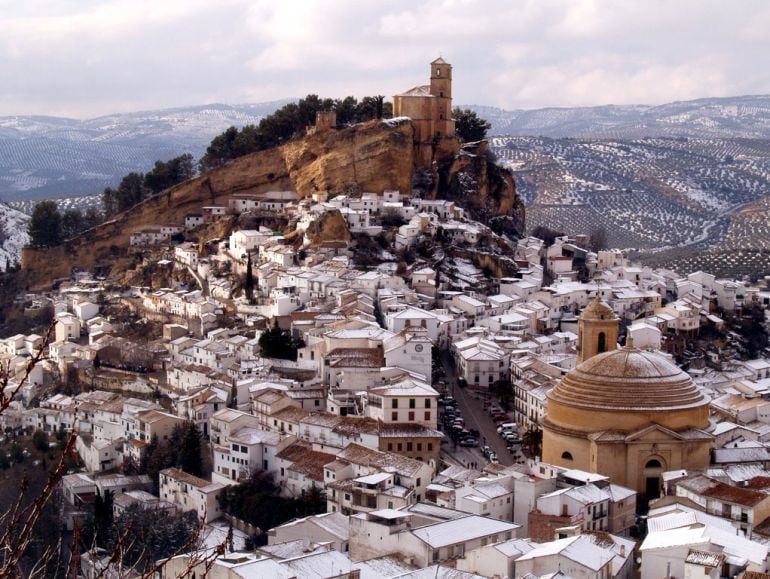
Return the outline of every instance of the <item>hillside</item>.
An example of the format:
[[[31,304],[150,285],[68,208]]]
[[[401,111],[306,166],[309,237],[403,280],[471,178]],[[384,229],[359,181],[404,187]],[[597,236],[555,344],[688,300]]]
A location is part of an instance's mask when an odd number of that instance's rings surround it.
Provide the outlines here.
[[[538,136],[557,138],[570,137],[600,139],[637,139],[648,137],[741,138],[765,139],[770,138],[770,95],[717,98],[707,98],[690,101],[674,102],[656,106],[642,105],[551,108],[528,110],[505,110],[488,106],[470,105],[478,114],[492,123],[491,135]]]
[[[530,207],[528,226],[561,224],[562,229],[583,228],[591,223],[602,222],[612,234],[611,243],[617,246],[650,249],[671,245],[679,246],[702,241],[713,243],[723,238],[729,215],[744,205],[755,202],[770,192],[770,141],[738,139],[644,139],[627,141],[537,138],[533,137],[502,137],[492,139],[492,149],[514,172],[522,196]]]
[[[131,233],[144,225],[183,224],[185,215],[200,212],[203,206],[222,204],[234,193],[257,193],[280,190],[293,190],[305,198],[318,191],[326,191],[333,195],[366,191],[380,193],[386,190],[411,191],[418,160],[413,142],[414,128],[410,120],[389,121],[374,121],[344,128],[317,132],[291,141],[279,147],[240,157],[227,165],[158,194],[62,246],[43,250],[25,248],[22,257],[22,272],[31,287],[47,286],[55,279],[69,276],[73,267],[91,269],[99,266],[107,270],[121,262],[129,261],[128,248]],[[512,176],[487,160],[482,151],[461,150],[457,139],[446,138],[436,147],[434,170],[422,174],[423,181],[429,184],[424,194],[435,197],[440,183],[451,184],[453,198],[470,207],[471,217],[487,222],[499,214],[509,217],[511,226],[520,233],[524,225],[523,207],[516,193]]]
[[[228,127],[257,123],[289,100],[261,104],[231,105],[216,104],[163,110],[110,115],[86,120],[51,117],[25,116],[0,117],[0,198],[4,201],[76,196],[98,193],[107,186],[116,184],[122,176],[131,171],[146,171],[158,160],[164,160],[189,152],[197,158],[203,153],[213,137]]]
[[[267,103],[239,105],[213,104],[162,110],[110,115],[86,120],[52,117],[26,116],[0,117],[0,200],[10,201],[81,196],[100,192],[104,187],[116,184],[127,172],[148,170],[156,160],[164,160],[189,152],[197,158],[204,152],[211,139],[228,127],[255,123],[292,99]],[[463,108],[471,108],[492,122],[492,135],[537,135],[555,138],[570,137],[622,139],[637,139],[648,136],[687,136],[699,138],[770,138],[770,96],[745,96],[717,99],[704,99],[653,106],[614,106],[507,110],[477,105],[459,105]]]
[[[18,263],[21,255],[21,248],[28,243],[29,239],[27,232],[27,225],[29,221],[29,216],[10,207],[0,201],[0,271],[5,271],[8,267]]]

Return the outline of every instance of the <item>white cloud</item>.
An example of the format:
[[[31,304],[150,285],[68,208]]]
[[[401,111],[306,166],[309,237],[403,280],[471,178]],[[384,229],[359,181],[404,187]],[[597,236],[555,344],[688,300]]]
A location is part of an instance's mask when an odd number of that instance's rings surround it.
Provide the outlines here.
[[[327,96],[390,94],[427,81],[427,63],[440,53],[455,66],[455,103],[494,104],[508,108],[624,103],[654,103],[705,96],[770,92],[765,56],[770,52],[770,5],[762,0],[748,0],[730,4],[717,0],[441,0],[375,2],[306,0],[219,0],[216,4],[202,0],[29,0],[23,3],[0,0],[0,77],[5,81],[0,96],[0,112],[62,114],[85,116],[135,108],[152,108],[216,101],[229,102],[260,101],[299,96],[312,92]]]

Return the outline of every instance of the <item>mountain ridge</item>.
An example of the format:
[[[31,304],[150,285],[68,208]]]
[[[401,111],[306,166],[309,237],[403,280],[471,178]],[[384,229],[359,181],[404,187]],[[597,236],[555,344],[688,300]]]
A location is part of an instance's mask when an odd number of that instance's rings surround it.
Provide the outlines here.
[[[294,98],[262,103],[232,105],[217,103],[103,115],[88,119],[35,115],[0,116],[0,198],[5,201],[78,196],[98,193],[106,187],[116,185],[122,176],[132,171],[148,171],[157,160],[166,160],[185,153],[201,156],[212,138],[231,125],[239,126],[254,123]],[[473,110],[492,123],[491,135],[628,139],[661,137],[770,138],[770,95],[744,95],[733,97],[707,98],[654,105],[603,105],[591,107],[556,107],[508,110],[482,105],[458,105]]]

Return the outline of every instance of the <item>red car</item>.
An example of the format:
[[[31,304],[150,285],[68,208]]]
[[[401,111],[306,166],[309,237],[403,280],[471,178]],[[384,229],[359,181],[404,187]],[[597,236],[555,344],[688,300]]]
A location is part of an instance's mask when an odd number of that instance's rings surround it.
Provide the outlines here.
[[[492,419],[496,422],[505,422],[510,420],[509,416],[505,414],[497,414],[492,417]]]

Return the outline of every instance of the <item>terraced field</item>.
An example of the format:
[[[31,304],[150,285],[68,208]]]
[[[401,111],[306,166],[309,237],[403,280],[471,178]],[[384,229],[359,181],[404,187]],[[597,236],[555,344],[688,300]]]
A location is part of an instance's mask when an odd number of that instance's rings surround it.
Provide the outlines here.
[[[527,223],[529,230],[541,224],[570,234],[589,232],[598,226],[605,228],[610,246],[639,250],[642,256],[686,248],[688,252],[712,249],[761,249],[770,247],[770,201],[770,141],[763,139],[646,138],[634,140],[555,139],[543,137],[494,137],[490,145],[500,160],[511,168],[527,207]]]

